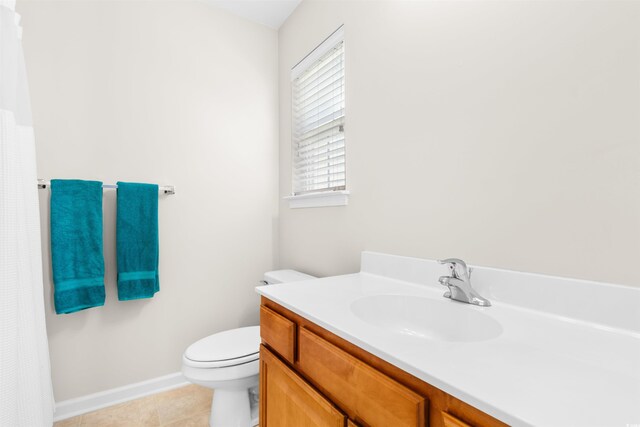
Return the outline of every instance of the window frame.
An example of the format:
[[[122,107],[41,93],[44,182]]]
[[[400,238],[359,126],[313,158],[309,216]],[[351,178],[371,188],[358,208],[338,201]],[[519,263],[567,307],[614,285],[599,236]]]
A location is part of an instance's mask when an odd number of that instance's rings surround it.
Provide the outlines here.
[[[344,105],[344,112],[340,131],[343,135],[344,141],[344,185],[337,189],[323,189],[301,192],[296,194],[295,167],[295,161],[297,154],[297,149],[294,137],[296,122],[293,109],[295,97],[294,83],[299,76],[305,72],[340,43],[343,43],[343,61],[346,61],[346,48],[343,25],[342,25],[324,40],[292,68],[290,84],[291,94],[291,103],[290,107],[291,117],[291,160],[290,164],[291,180],[291,193],[283,199],[288,200],[290,208],[300,208],[334,206],[342,206],[348,204],[349,191],[347,191],[347,168],[346,163],[347,159],[346,136],[346,99]],[[346,98],[346,62],[343,66],[345,75],[343,83],[343,96]]]

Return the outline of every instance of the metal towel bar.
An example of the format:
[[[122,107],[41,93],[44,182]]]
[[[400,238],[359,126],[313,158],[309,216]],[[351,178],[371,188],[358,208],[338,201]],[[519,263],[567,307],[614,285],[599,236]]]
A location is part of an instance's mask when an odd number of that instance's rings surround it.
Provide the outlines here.
[[[159,191],[166,195],[175,195],[175,187],[170,185],[166,185],[164,186],[159,186]],[[50,186],[50,182],[43,179],[38,179],[37,181],[38,189],[45,189]],[[117,184],[102,184],[103,189],[117,189]]]

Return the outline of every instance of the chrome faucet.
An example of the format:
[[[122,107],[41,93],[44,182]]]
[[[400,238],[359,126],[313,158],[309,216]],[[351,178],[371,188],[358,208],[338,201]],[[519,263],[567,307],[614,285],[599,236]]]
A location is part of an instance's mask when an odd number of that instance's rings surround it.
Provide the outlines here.
[[[467,267],[466,263],[460,259],[453,258],[437,261],[441,264],[448,264],[452,276],[440,276],[439,281],[442,285],[447,286],[449,290],[445,292],[443,296],[454,300],[485,307],[491,306],[490,301],[482,297],[472,288],[470,280],[472,269]]]

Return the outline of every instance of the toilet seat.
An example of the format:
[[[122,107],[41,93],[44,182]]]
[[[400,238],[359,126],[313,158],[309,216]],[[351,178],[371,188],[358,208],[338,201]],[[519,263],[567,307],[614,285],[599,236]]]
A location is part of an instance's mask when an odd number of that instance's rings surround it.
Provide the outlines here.
[[[184,364],[196,368],[222,368],[242,365],[255,361],[259,359],[260,332],[259,326],[252,326],[224,331],[216,334],[211,335],[200,340],[188,347],[184,354],[183,359]]]

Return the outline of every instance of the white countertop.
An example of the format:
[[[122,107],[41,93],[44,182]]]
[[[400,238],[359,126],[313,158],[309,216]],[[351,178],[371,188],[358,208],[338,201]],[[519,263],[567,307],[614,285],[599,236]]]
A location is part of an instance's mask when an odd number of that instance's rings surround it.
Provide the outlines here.
[[[640,291],[630,287],[582,282],[586,293],[608,291],[607,295],[620,291],[625,301],[616,302],[616,298],[601,300],[600,304],[617,305],[606,309],[612,312],[636,307],[636,313],[620,315],[607,324],[583,318],[516,305],[499,284],[493,287],[484,283],[488,277],[495,283],[502,281],[501,270],[475,268],[480,293],[492,301],[492,307],[483,308],[448,300],[442,297],[443,289],[436,281],[441,270],[430,261],[363,253],[363,272],[354,274],[283,284],[257,287],[257,291],[262,295],[426,382],[511,425],[536,426],[609,426],[640,427],[640,331]],[[472,342],[443,341],[401,334],[365,322],[351,311],[352,302],[375,295],[405,295],[446,301],[454,311],[463,309],[480,311],[499,323],[503,331],[496,337]],[[513,275],[521,275],[544,290],[546,281],[552,281],[558,291],[547,297],[556,301],[571,296],[562,290],[572,291],[577,281],[523,273],[505,272],[503,277],[513,281]],[[412,274],[394,274],[394,268],[412,267]],[[434,276],[424,280],[400,280],[391,276],[409,277]],[[605,312],[590,310],[594,319],[607,317]],[[541,304],[546,303],[544,296],[539,296]],[[582,297],[571,297],[573,301]]]

